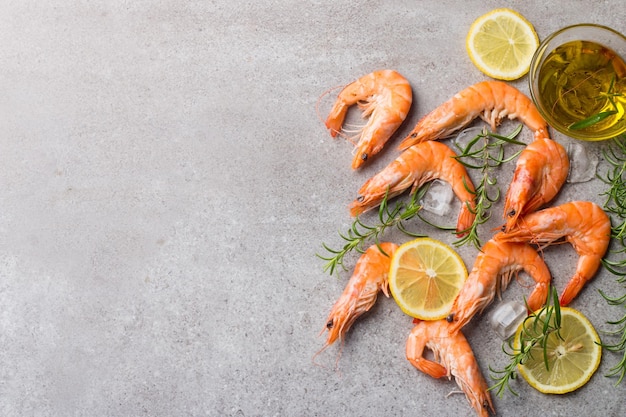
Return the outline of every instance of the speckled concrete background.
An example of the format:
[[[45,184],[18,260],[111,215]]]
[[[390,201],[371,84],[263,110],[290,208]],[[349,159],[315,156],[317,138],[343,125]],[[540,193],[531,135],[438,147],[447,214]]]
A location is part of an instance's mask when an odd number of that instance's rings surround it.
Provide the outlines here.
[[[312,359],[325,340],[317,335],[351,272],[331,276],[323,272],[322,242],[337,248],[343,243],[337,234],[351,225],[347,207],[361,184],[395,157],[395,142],[361,172],[350,171],[351,144],[330,138],[322,123],[336,90],[316,101],[326,91],[379,68],[395,68],[410,80],[415,94],[414,106],[398,137],[408,132],[420,117],[464,87],[485,79],[466,56],[464,38],[474,18],[505,3],[493,1],[281,1],[46,1],[27,0],[0,4],[0,167],[0,416],[361,416],[474,415],[463,395],[447,395],[457,389],[453,382],[432,379],[416,371],[404,358],[404,345],[412,324],[391,299],[383,299],[351,329],[337,362],[339,345]],[[568,396],[545,396],[528,387],[522,379],[514,385],[520,397],[508,394],[494,400],[499,415],[622,415],[625,385],[603,376],[620,358],[606,353],[599,371],[586,387]],[[530,2],[513,2],[512,6],[533,22],[541,39],[568,23],[593,22],[624,30],[623,4],[619,1]],[[600,331],[624,311],[607,305],[596,289],[619,295],[622,290],[605,271],[589,284],[572,306],[582,310]],[[465,330],[484,374],[507,363],[499,340],[487,325],[488,310]],[[573,271],[577,255],[566,245],[544,253],[560,287]],[[584,198],[603,203],[601,181],[566,185],[558,201]],[[455,238],[416,222],[413,227],[449,243]],[[527,290],[514,283],[504,299],[521,298]],[[477,251],[470,246],[458,249],[469,267]],[[498,174],[503,188],[511,178],[511,166]],[[600,156],[604,144],[586,144],[587,150]],[[500,223],[501,204],[494,207],[493,228]],[[395,232],[385,237],[400,243],[408,238]],[[526,78],[513,84],[528,93]],[[345,259],[349,268],[356,262],[356,254]],[[501,131],[516,126],[507,121]]]

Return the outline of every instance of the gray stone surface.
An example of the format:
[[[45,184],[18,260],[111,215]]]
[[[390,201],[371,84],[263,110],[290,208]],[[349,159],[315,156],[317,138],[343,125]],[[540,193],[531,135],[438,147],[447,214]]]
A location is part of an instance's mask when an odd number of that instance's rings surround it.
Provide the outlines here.
[[[342,347],[334,346],[311,360],[322,345],[326,315],[348,279],[350,270],[333,277],[322,271],[322,242],[337,248],[351,221],[346,207],[364,181],[395,158],[397,139],[408,132],[420,117],[464,87],[486,78],[470,63],[463,41],[473,19],[503,3],[494,1],[293,1],[38,1],[0,3],[0,189],[0,416],[451,416],[474,415],[463,395],[447,395],[457,389],[453,381],[434,380],[418,372],[405,360],[404,345],[412,324],[391,299],[384,298],[352,328]],[[379,68],[394,68],[410,79],[415,97],[411,114],[389,147],[360,172],[350,170],[351,144],[330,138],[322,122],[338,90],[326,91]],[[520,395],[493,399],[499,415],[623,415],[623,385],[603,376],[620,358],[606,351],[600,369],[587,386],[568,396],[546,396],[535,391],[520,380],[513,385]],[[592,21],[624,30],[623,4],[619,1],[532,2],[516,2],[515,8],[533,22],[541,39],[566,24]],[[623,309],[608,306],[598,293],[599,288],[618,296],[623,290],[609,273],[601,272],[572,305],[585,313],[599,330],[611,329],[605,321],[620,318]],[[500,342],[488,326],[489,309],[465,330],[487,379],[489,366],[500,368],[507,362]],[[560,288],[573,272],[577,258],[569,245],[544,251]],[[601,203],[602,182],[568,184],[557,200],[588,199]],[[452,244],[454,237],[416,221],[412,227]],[[528,291],[514,282],[503,298],[520,298]],[[458,249],[469,268],[477,251],[470,246]],[[498,174],[502,188],[511,178],[511,165]],[[498,202],[490,226],[499,226],[501,206]],[[400,243],[409,238],[394,232],[385,237]],[[604,144],[585,144],[600,157]],[[512,84],[528,92],[526,78]],[[358,257],[355,253],[345,260],[350,269]],[[502,132],[516,125],[507,121]]]

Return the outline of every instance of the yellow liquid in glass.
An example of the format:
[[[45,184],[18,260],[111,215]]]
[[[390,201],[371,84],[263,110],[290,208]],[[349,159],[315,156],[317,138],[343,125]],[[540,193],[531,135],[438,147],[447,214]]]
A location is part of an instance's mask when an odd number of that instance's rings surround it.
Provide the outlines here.
[[[615,137],[626,129],[625,109],[626,105],[626,65],[623,60],[611,50],[597,43],[586,41],[571,41],[558,47],[548,55],[539,73],[539,92],[540,98],[546,109],[554,119],[562,125],[567,126],[603,112],[615,112],[615,113],[587,127],[577,130],[580,135],[611,134]]]

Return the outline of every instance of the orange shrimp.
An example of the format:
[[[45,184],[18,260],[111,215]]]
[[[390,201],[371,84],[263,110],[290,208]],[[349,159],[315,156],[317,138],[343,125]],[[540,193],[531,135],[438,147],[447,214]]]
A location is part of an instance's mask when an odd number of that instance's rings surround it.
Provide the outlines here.
[[[451,184],[453,191],[462,202],[462,206],[457,223],[457,233],[460,235],[472,225],[475,217],[475,192],[473,184],[464,166],[455,158],[456,154],[446,145],[438,142],[429,141],[418,144],[406,150],[394,161],[364,184],[358,192],[358,196],[350,205],[351,216],[356,216],[379,205],[387,194],[391,198],[400,194],[410,187],[412,193],[424,183],[438,178]]]
[[[452,323],[450,330],[455,333],[470,321],[474,315],[482,311],[494,298],[496,294],[506,289],[512,277],[523,269],[537,283],[527,301],[528,306],[531,311],[535,311],[543,306],[547,300],[551,274],[543,259],[533,247],[526,243],[520,243],[496,241],[492,239],[484,244],[464,285],[454,302],[447,320]]]
[[[594,276],[601,264],[601,260],[608,248],[611,236],[611,224],[609,216],[604,212],[602,208],[594,203],[585,201],[574,201],[557,206],[543,209],[520,218],[515,226],[507,232],[501,232],[495,235],[494,239],[507,242],[528,242],[547,246],[556,242],[563,238],[572,245],[579,256],[575,274],[566,285],[560,297],[560,305],[566,306],[576,297],[586,283]]]
[[[547,135],[547,124],[529,98],[513,86],[500,81],[482,81],[463,90],[422,118],[405,139],[400,143],[399,148],[403,150],[419,142],[444,138],[467,125],[479,116],[488,123],[494,131],[502,118],[506,116],[510,119],[518,118],[533,131],[536,137],[541,137]]]
[[[519,217],[538,209],[555,197],[566,180],[569,172],[569,159],[565,148],[557,142],[546,137],[536,140],[528,145],[519,156],[513,178],[506,195],[504,206],[504,217],[506,221],[505,231],[511,230],[517,222]]]
[[[393,243],[385,242],[378,245],[371,245],[358,260],[351,277],[342,294],[334,305],[326,321],[326,325],[320,334],[327,330],[328,334],[325,344],[316,355],[320,353],[339,339],[343,340],[345,335],[357,318],[367,311],[375,304],[380,290],[388,297],[388,273],[392,256],[398,246]]]
[[[450,324],[444,320],[428,321],[416,320],[416,324],[412,330],[407,341],[406,350],[406,356],[410,363],[419,370],[435,378],[448,377],[454,376],[457,384],[462,389],[471,405],[479,416],[489,416],[489,410],[495,414],[493,404],[488,390],[488,386],[481,372],[470,345],[461,331],[455,334],[450,333]],[[424,349],[430,349],[434,356],[434,361],[429,360],[424,357]]]
[[[355,155],[352,162],[352,168],[357,169],[367,160],[379,152],[387,141],[400,126],[407,116],[412,103],[412,91],[409,82],[397,72],[392,70],[383,70],[373,72],[362,77],[348,85],[341,91],[325,123],[333,138],[340,132],[349,107],[356,104],[363,110],[363,117],[369,117],[368,121],[359,134]]]

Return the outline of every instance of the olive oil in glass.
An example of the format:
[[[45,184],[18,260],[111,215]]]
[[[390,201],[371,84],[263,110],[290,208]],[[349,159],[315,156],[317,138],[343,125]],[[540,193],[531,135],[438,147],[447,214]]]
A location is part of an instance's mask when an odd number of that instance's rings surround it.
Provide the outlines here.
[[[578,130],[580,134],[602,134],[606,136],[616,136],[626,129],[626,120],[624,116],[626,104],[626,65],[621,57],[609,49],[597,43],[588,41],[570,41],[558,47],[547,56],[539,71],[538,80],[538,91],[545,109],[553,118],[563,125]],[[589,121],[581,128],[573,124],[581,125],[580,121]]]

